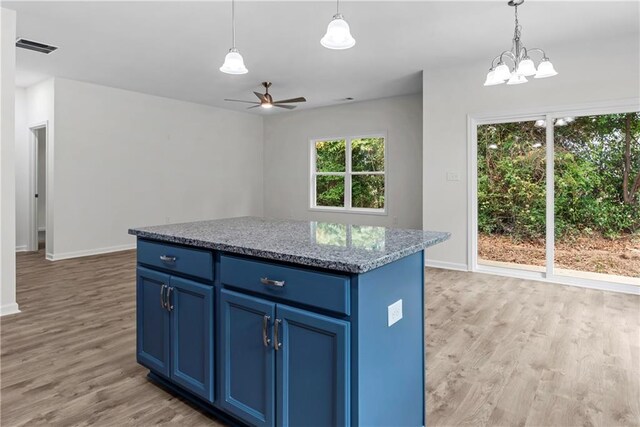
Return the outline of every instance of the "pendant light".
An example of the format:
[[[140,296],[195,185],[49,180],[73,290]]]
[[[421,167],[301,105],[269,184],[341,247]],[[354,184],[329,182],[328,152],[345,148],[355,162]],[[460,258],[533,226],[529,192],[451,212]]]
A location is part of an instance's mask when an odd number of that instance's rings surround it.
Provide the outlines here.
[[[248,70],[245,66],[243,58],[236,47],[235,40],[235,0],[232,0],[232,47],[229,51],[225,57],[224,64],[220,67],[220,71],[229,74],[238,75],[242,74],[246,74]]]
[[[336,0],[337,4],[337,10],[332,20],[328,25],[326,34],[322,38],[320,42],[323,46],[329,49],[340,50],[347,49],[353,47],[356,42],[350,32],[349,24],[344,20],[344,16],[339,11],[339,0]]]
[[[524,3],[524,0],[510,0],[507,5],[515,7],[515,28],[513,41],[511,50],[503,52],[493,60],[484,84],[486,86],[500,85],[506,81],[507,85],[515,85],[529,82],[526,77],[532,76],[536,79],[551,77],[558,74],[543,50],[538,48],[527,49],[521,42],[521,27],[518,20],[518,7]],[[542,58],[537,68],[533,60],[529,57],[529,53],[537,52],[541,54]],[[509,60],[513,65],[512,67],[504,61]]]

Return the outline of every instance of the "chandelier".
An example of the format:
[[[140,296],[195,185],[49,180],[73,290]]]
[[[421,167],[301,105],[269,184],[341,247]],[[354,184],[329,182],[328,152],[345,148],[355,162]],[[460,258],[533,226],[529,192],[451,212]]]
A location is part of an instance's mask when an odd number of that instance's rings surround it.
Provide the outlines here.
[[[511,50],[505,51],[498,55],[493,60],[485,81],[484,86],[489,86],[498,85],[506,82],[507,85],[512,85],[525,83],[529,82],[526,77],[543,78],[554,76],[558,74],[553,65],[542,49],[538,48],[532,48],[528,49],[522,44],[521,37],[521,27],[518,20],[518,6],[524,3],[524,0],[510,0],[507,5],[515,7],[515,27]],[[542,58],[537,68],[534,63],[529,54],[534,52],[542,54]]]

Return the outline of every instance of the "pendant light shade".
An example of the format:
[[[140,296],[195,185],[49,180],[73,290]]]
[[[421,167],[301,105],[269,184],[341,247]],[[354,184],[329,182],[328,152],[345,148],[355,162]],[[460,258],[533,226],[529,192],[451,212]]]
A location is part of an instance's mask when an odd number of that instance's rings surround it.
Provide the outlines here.
[[[504,81],[510,78],[511,77],[511,73],[509,68],[505,63],[501,63],[496,67],[495,72],[495,78],[499,80]]]
[[[517,70],[518,73],[524,76],[531,76],[535,75],[537,71],[535,67],[534,62],[528,57],[523,58],[518,65]]]
[[[537,73],[535,74],[534,78],[543,78],[550,77],[554,76],[558,74],[554,68],[553,64],[545,57],[541,62],[538,67]]]
[[[354,46],[356,42],[351,34],[349,24],[344,19],[342,14],[339,13],[333,16],[333,20],[328,24],[327,31],[323,38],[320,41],[323,46],[329,49],[341,50],[350,48]]]
[[[514,72],[511,76],[509,80],[507,81],[507,85],[514,85],[526,83],[529,81],[522,75]]]
[[[243,58],[236,47],[235,40],[235,0],[232,0],[232,46],[231,48],[225,57],[225,60],[223,64],[219,69],[223,72],[228,74],[237,75],[246,74],[248,70],[245,65]]]
[[[498,85],[504,83],[504,80],[497,79],[495,75],[495,70],[490,70],[487,75],[486,80],[484,84],[484,86],[489,86]]]
[[[244,74],[248,73],[248,70],[245,66],[244,61],[242,56],[237,49],[233,48],[229,50],[225,58],[224,64],[220,67],[220,71],[229,74],[237,75]]]

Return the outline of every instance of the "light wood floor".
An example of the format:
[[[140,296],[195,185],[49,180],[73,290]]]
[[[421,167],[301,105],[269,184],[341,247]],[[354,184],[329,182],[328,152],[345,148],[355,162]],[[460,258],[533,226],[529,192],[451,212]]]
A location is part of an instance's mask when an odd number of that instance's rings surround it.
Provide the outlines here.
[[[533,426],[640,425],[640,297],[483,275],[429,269],[427,279],[427,414],[429,426],[475,425]],[[145,380],[146,371],[135,363],[135,297],[134,281],[135,255],[133,251],[50,263],[41,251],[37,254],[18,254],[18,302],[23,313],[1,318],[0,419],[1,426],[86,425],[115,426],[138,425],[169,425],[192,426],[221,424]]]

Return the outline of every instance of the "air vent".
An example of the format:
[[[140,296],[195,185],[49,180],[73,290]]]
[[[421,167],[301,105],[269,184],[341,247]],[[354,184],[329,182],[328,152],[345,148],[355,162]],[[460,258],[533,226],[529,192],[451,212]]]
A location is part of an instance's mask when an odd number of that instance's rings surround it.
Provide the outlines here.
[[[48,54],[58,49],[57,47],[48,45],[41,43],[29,40],[23,38],[19,38],[16,42],[16,47],[34,51],[46,54]]]

